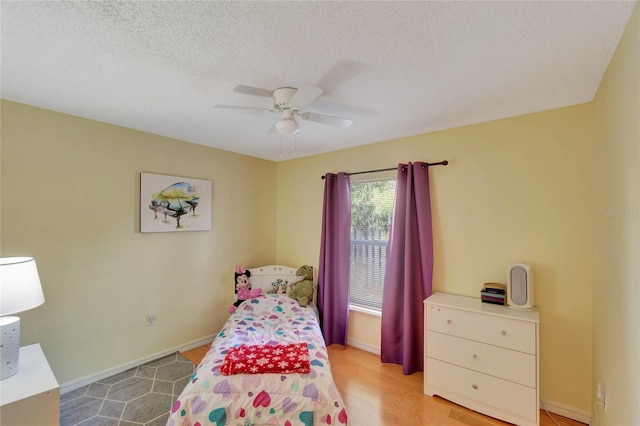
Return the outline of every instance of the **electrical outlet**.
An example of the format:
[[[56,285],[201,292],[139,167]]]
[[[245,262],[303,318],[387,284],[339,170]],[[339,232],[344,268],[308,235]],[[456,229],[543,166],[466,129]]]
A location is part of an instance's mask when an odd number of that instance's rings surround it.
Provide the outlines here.
[[[600,403],[603,407],[605,414],[607,411],[607,395],[605,389],[605,387],[603,383],[598,383],[597,388],[596,398],[601,401],[600,402]]]
[[[156,314],[153,312],[147,312],[146,317],[147,326],[154,326],[156,321]]]

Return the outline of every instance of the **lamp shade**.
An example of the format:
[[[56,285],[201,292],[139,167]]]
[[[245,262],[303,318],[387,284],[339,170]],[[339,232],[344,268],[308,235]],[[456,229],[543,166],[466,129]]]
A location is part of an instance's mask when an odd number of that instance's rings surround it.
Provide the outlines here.
[[[0,316],[4,316],[28,310],[39,306],[45,302],[44,297],[35,261],[32,257],[11,257],[9,258],[0,258]]]

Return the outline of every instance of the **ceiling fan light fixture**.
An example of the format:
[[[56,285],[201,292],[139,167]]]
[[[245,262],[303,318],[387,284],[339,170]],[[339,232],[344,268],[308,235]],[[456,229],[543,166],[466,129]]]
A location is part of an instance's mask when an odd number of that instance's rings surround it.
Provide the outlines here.
[[[299,130],[299,125],[295,120],[291,119],[282,119],[277,121],[275,125],[276,130],[282,135],[291,135],[297,133]]]

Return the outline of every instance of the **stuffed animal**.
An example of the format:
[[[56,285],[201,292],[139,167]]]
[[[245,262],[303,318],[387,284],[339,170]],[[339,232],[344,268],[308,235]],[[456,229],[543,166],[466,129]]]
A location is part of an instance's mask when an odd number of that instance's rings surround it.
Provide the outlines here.
[[[243,301],[257,297],[261,294],[261,289],[252,289],[251,286],[250,279],[251,273],[243,266],[236,266],[234,275],[235,277],[235,294],[237,294],[237,301],[227,310],[232,314]]]
[[[298,301],[300,306],[307,306],[312,301],[314,292],[313,273],[313,268],[308,265],[303,265],[296,271],[296,276],[303,277],[301,281],[294,282],[291,289],[288,293],[288,296]]]
[[[269,293],[276,294],[286,294],[288,291],[288,286],[289,288],[288,282],[278,278],[276,281],[271,284],[272,288],[271,292]]]

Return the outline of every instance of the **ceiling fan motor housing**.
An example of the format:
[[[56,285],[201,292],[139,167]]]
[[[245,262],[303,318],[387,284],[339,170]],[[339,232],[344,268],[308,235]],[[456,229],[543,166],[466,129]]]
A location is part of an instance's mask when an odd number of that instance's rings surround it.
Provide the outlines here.
[[[274,108],[279,111],[290,110],[297,111],[297,107],[290,105],[289,103],[294,94],[297,92],[297,88],[286,87],[274,89],[273,94],[274,104]]]

